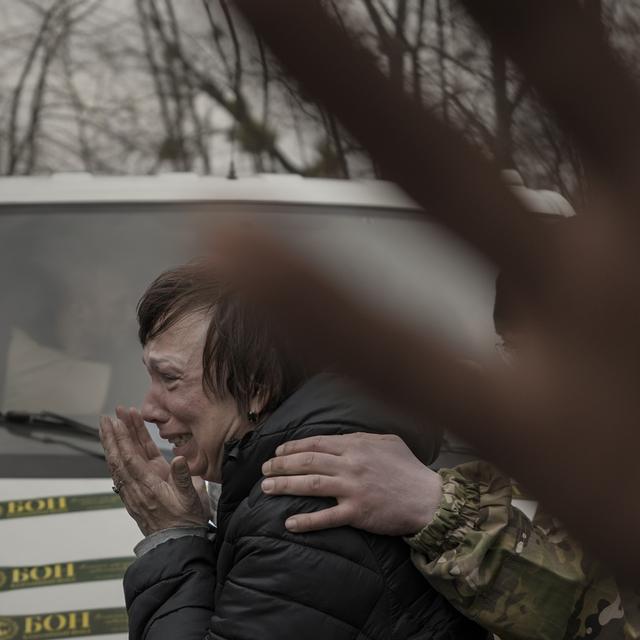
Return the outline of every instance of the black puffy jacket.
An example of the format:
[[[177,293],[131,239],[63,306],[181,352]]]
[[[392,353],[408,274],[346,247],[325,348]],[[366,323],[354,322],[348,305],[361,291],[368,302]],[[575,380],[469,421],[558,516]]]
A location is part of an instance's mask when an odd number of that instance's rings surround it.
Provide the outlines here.
[[[485,639],[487,634],[454,610],[440,595],[435,592],[412,565],[408,547],[401,539],[374,535],[348,527],[307,534],[290,534],[284,527],[285,518],[296,513],[318,510],[333,502],[325,499],[265,496],[260,489],[261,466],[282,442],[307,436],[365,431],[389,432],[393,429],[382,411],[355,397],[353,391],[327,374],[312,379],[286,400],[259,429],[226,448],[223,470],[223,488],[218,510],[218,531],[214,543],[192,536],[165,542],[138,559],[128,570],[124,580],[131,638],[153,640],[185,639],[270,640],[324,640]]]

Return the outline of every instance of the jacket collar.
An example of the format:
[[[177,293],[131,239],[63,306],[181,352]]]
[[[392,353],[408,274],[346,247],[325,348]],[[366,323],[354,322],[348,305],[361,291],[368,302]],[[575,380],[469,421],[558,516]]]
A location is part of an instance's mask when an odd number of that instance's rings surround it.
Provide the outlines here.
[[[308,380],[281,404],[266,420],[240,439],[226,443],[224,453],[222,474],[223,480],[219,510],[233,510],[249,493],[262,476],[261,466],[275,454],[275,449],[284,442],[301,437],[306,437],[306,432],[317,423],[324,422],[327,426],[333,415],[337,415],[346,408],[347,391],[345,382],[332,374],[320,374]],[[302,427],[307,427],[304,435],[296,435]]]
[[[225,513],[230,515],[242,500],[248,496],[254,486],[262,477],[261,465],[273,456],[277,447],[286,441],[318,435],[328,435],[350,433],[361,431],[368,432],[389,433],[401,431],[400,422],[397,415],[366,398],[354,384],[333,374],[323,373],[310,378],[277,408],[262,424],[239,440],[227,443],[225,449],[222,474],[223,478],[222,492],[218,508],[218,516],[223,522]],[[432,439],[425,434],[426,439],[432,440],[430,447],[437,452],[437,437],[435,431]]]

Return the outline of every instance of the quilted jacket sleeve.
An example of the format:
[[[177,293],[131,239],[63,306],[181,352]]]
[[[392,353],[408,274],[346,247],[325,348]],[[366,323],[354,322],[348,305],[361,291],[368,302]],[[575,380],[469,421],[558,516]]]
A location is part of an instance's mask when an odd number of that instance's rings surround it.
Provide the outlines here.
[[[215,569],[214,546],[208,539],[192,536],[170,540],[151,550],[132,564],[125,574],[124,585],[126,603],[129,619],[129,636],[131,640],[167,640],[180,638],[184,640],[202,640],[205,636],[213,610],[215,585]]]

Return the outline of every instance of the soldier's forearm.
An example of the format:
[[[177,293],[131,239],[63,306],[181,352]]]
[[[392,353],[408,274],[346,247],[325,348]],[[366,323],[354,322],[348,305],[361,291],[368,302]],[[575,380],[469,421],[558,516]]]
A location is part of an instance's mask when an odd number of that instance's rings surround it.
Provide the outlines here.
[[[512,505],[512,483],[489,465],[482,463],[471,463],[449,470],[442,470],[443,494],[440,506],[433,521],[418,534],[406,541],[412,546],[414,563],[430,583],[464,614],[500,636],[502,640],[530,638],[553,639],[564,638],[567,627],[580,608],[579,603],[592,577],[585,576],[582,566],[583,552],[564,531],[557,529],[551,532],[537,526]],[[611,589],[604,584],[605,594]]]

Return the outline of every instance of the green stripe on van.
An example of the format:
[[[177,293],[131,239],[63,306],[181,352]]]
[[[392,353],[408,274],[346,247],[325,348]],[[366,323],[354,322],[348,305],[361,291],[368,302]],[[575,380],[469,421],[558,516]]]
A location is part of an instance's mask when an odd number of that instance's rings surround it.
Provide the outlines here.
[[[134,561],[135,557],[120,557],[116,558],[95,559],[39,565],[8,567],[0,567],[0,592],[27,588],[68,584],[102,580],[121,579],[129,565]]]
[[[121,499],[113,493],[99,493],[93,494],[62,496],[57,496],[11,500],[0,502],[0,519],[9,519],[74,512],[119,508],[124,507]],[[4,640],[1,635],[0,640]]]
[[[0,615],[0,640],[52,640],[62,638],[71,638],[75,636],[88,636],[121,633],[126,633],[128,629],[128,622],[126,608],[105,608],[103,609],[85,609],[72,611],[38,614],[11,616]]]

